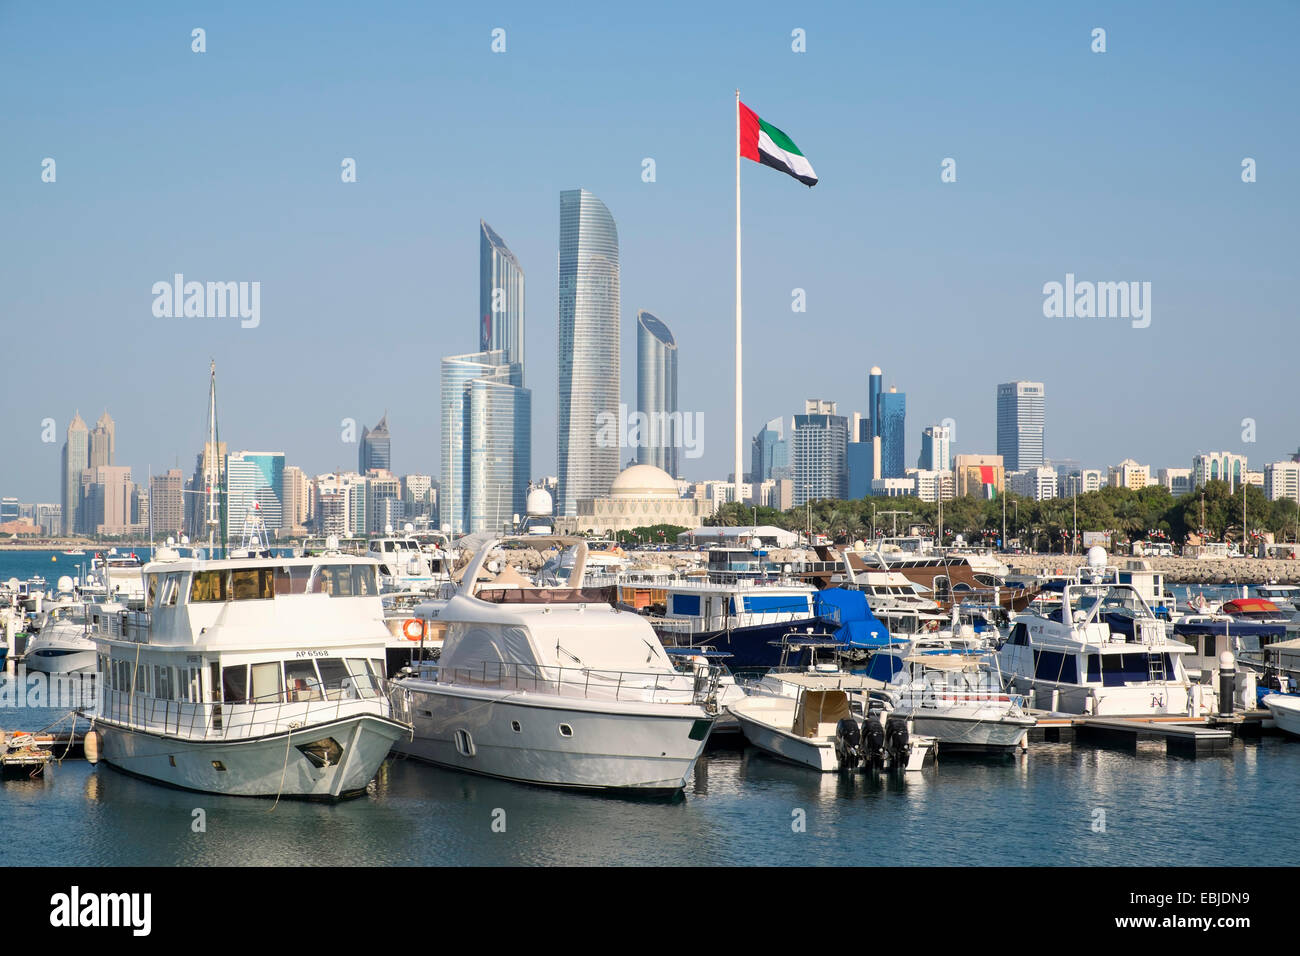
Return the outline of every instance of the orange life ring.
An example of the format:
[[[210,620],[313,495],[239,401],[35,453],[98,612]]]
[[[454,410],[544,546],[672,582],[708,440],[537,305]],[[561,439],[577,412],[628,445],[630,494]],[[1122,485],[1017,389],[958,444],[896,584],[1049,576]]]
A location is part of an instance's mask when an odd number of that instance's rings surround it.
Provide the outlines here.
[[[408,619],[404,622],[402,630],[404,637],[410,641],[419,641],[423,639],[425,631],[424,622],[419,619]]]

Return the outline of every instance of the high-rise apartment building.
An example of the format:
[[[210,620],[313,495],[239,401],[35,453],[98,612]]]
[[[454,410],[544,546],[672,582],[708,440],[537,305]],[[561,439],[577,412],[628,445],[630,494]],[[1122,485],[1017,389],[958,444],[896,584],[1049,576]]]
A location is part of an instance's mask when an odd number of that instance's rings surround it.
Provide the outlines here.
[[[683,436],[677,395],[678,347],[674,337],[662,320],[642,309],[637,315],[637,409],[643,431],[638,437],[637,462],[660,468],[675,478],[680,477],[679,456]]]

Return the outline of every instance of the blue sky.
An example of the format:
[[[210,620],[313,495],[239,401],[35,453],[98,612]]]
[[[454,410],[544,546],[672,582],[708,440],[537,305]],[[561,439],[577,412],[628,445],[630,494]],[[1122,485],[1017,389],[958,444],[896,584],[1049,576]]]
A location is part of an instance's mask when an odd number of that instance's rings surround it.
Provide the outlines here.
[[[623,397],[635,404],[635,310],[650,309],[680,341],[680,407],[704,413],[704,457],[685,463],[688,477],[724,477],[732,463],[734,93],[797,141],[822,178],[814,190],[750,162],[743,166],[747,433],[819,396],[864,411],[870,366],[908,395],[908,464],[914,463],[924,425],[953,417],[959,451],[993,451],[996,383],[1024,377],[1047,383],[1047,454],[1099,467],[1125,458],[1184,467],[1199,449],[1243,451],[1257,468],[1300,445],[1296,380],[1297,118],[1299,6],[1268,2],[1240,10],[1208,4],[697,5],[497,4],[486,9],[391,3],[31,5],[0,1],[0,308],[5,346],[0,423],[0,493],[58,501],[59,448],[74,410],[91,422],[106,405],[118,424],[117,459],[143,476],[178,464],[188,475],[204,433],[207,359],[218,361],[222,437],[235,448],[280,450],[310,473],[355,466],[356,446],[340,441],[343,418],[371,425],[388,409],[396,471],[437,472],[439,358],[477,348],[477,222],[485,217],[515,251],[527,274],[526,382],[534,389],[534,473],[555,473],[557,194],[585,186],[607,203],[621,230]],[[261,281],[261,326],[243,330],[235,320],[154,318],[151,286],[181,271],[188,279]],[[1044,318],[1042,286],[1071,272],[1083,280],[1152,282],[1152,322]],[[356,158],[358,183],[340,182],[342,158]],[[1092,28],[1106,29],[1107,53],[1090,52]],[[957,183],[939,181],[943,158],[957,160]],[[1242,158],[1257,160],[1258,182],[1241,182]],[[191,53],[192,28],[206,29],[207,53]],[[40,442],[44,418],[58,421],[58,442]],[[1257,442],[1243,445],[1241,419],[1255,418]],[[493,28],[506,29],[506,53],[490,52]],[[40,182],[44,157],[56,159],[57,182]],[[806,30],[807,53],[791,52],[792,29]],[[805,289],[807,313],[791,313],[793,289]],[[657,182],[641,181],[644,157],[656,159]]]

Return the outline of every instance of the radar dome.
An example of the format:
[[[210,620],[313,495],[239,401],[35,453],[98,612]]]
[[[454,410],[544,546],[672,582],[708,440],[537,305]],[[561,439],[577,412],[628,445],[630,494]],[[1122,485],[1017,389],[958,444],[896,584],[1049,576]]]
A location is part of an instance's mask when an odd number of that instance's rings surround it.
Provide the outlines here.
[[[551,516],[553,512],[553,499],[549,492],[540,487],[529,490],[526,501],[526,511],[529,516]]]
[[[70,576],[65,575],[59,577],[56,586],[58,591],[63,592],[69,592],[73,590],[74,582]]]
[[[1087,558],[1087,563],[1089,568],[1094,569],[1104,569],[1107,561],[1107,553],[1105,549],[1097,544],[1088,549]]]

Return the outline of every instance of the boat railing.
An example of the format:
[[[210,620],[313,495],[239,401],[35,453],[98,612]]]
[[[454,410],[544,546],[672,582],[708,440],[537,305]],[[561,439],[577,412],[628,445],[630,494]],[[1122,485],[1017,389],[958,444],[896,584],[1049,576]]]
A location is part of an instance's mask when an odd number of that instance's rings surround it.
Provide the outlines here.
[[[348,678],[338,687],[321,691],[318,687],[308,692],[283,692],[236,702],[193,702],[159,698],[143,694],[101,688],[94,714],[95,719],[151,734],[201,742],[240,740],[262,737],[367,714],[393,718],[389,681],[367,676],[359,680]]]
[[[707,617],[677,617],[653,616],[648,619],[657,632],[677,637],[701,635],[731,628],[752,627],[776,624],[787,624],[816,617],[820,622],[838,627],[840,623],[840,613],[838,607],[825,606],[820,613],[815,613],[806,605],[777,610],[714,614]]]
[[[474,666],[452,667],[439,666],[436,679],[441,683],[467,687],[528,691],[569,698],[662,703],[690,703],[705,705],[715,698],[721,668],[699,665],[693,673],[685,674],[676,670],[660,671],[626,671],[581,667],[562,667],[517,662],[486,661]]]
[[[94,632],[103,636],[138,643],[148,643],[152,625],[151,612],[142,610],[123,610],[119,611],[105,611],[99,614],[97,626],[93,628]]]

